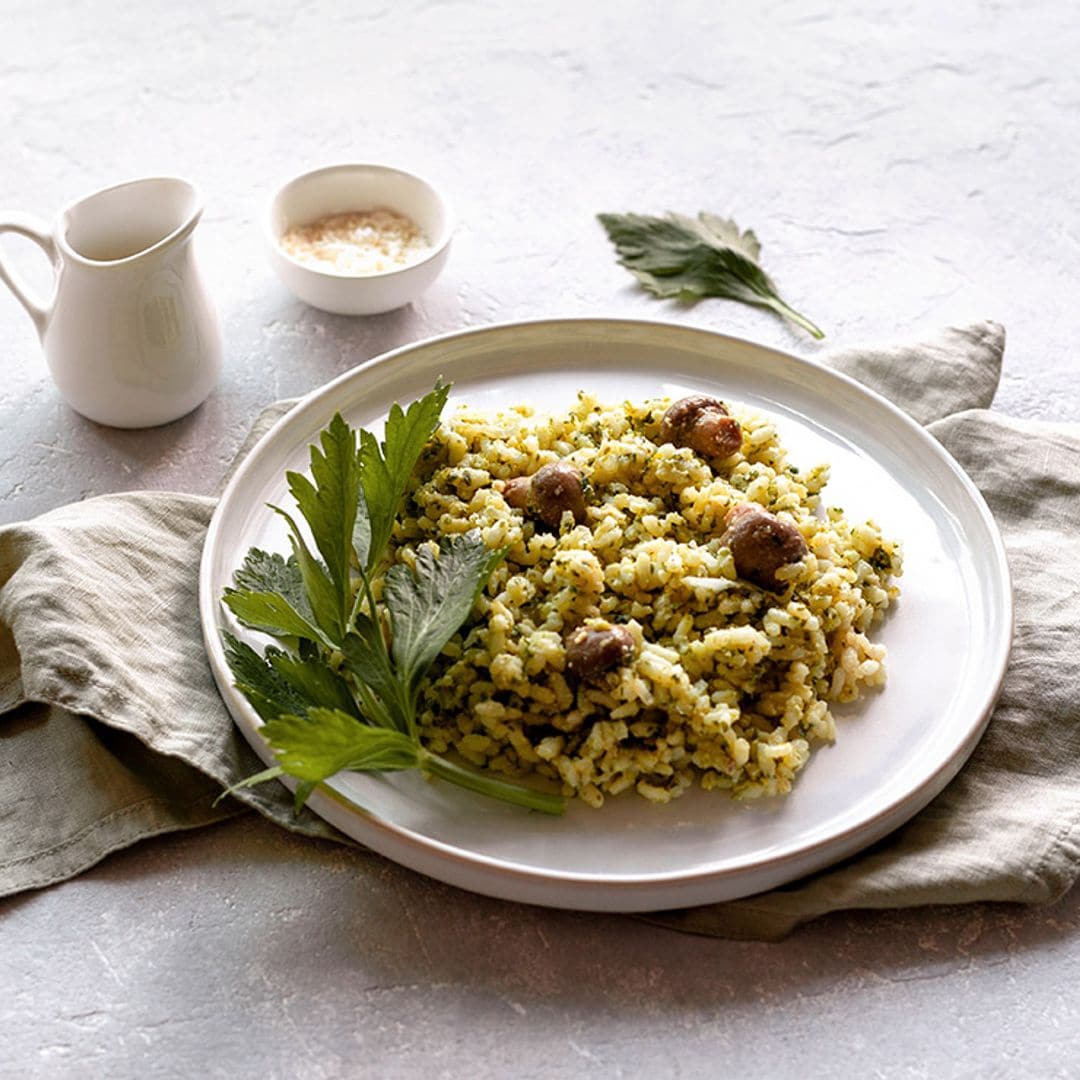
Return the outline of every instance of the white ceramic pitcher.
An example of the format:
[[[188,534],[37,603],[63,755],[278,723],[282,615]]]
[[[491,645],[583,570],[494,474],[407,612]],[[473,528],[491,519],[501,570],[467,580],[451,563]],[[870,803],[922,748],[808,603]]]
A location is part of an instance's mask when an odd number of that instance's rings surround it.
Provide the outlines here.
[[[98,191],[63,209],[53,230],[31,215],[0,212],[0,233],[14,232],[35,242],[52,260],[56,276],[53,296],[46,304],[34,298],[0,255],[0,276],[28,312],[38,329],[50,371],[62,395],[76,411],[97,422],[116,427],[151,427],[179,418],[198,406],[210,394],[220,372],[222,348],[217,317],[204,288],[192,252],[191,237],[203,211],[197,188],[183,179],[165,177],[136,180]]]

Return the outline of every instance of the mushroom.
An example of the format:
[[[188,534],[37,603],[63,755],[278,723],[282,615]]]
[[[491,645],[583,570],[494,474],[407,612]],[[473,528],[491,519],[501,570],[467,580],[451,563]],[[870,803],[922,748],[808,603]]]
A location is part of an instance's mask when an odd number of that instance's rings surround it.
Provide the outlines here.
[[[731,416],[726,405],[719,399],[705,395],[693,395],[681,399],[672,404],[665,413],[660,426],[660,440],[682,447],[688,447],[708,460],[719,460],[733,455],[742,446],[742,432],[738,421]]]
[[[725,517],[725,530],[720,539],[731,551],[738,576],[771,591],[781,591],[785,586],[775,578],[777,570],[802,559],[809,550],[797,527],[752,503],[742,503],[732,508]]]
[[[587,679],[623,665],[632,655],[635,649],[634,637],[624,626],[604,624],[579,627],[571,633],[566,642],[566,666],[569,674],[580,679]]]
[[[530,484],[530,477],[522,476],[506,481],[502,493],[504,499],[508,505],[515,509],[525,510],[528,504]]]
[[[583,524],[587,518],[582,474],[575,466],[562,462],[544,465],[532,476],[528,493],[528,507],[530,514],[554,530],[559,527],[564,512],[570,511],[576,524]]]

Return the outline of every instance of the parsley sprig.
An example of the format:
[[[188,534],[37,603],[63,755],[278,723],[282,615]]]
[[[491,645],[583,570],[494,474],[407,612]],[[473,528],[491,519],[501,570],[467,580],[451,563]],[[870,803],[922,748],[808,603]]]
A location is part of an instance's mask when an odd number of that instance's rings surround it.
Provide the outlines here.
[[[825,336],[815,324],[788,305],[780,296],[774,283],[759,264],[760,244],[752,229],[743,231],[732,221],[702,211],[696,218],[670,212],[663,217],[634,214],[599,214],[598,218],[616,249],[620,264],[632,272],[643,287],[657,297],[692,301],[706,297],[720,297],[768,308],[805,329],[816,339]]]
[[[270,507],[286,521],[291,549],[289,557],[252,548],[222,599],[240,624],[278,639],[261,654],[231,633],[223,633],[226,657],[237,686],[263,720],[262,730],[278,764],[235,785],[232,791],[287,774],[297,780],[295,803],[299,810],[317,784],[342,771],[387,772],[416,769],[493,798],[548,813],[562,813],[565,800],[464,767],[425,749],[418,736],[417,710],[425,676],[444,646],[463,624],[505,551],[489,551],[476,530],[419,549],[413,567],[398,563],[385,568],[386,550],[412,474],[424,448],[438,426],[450,387],[441,383],[406,409],[393,405],[382,442],[365,429],[353,429],[337,414],[310,449],[310,474],[286,473],[287,486],[314,545],[313,552],[295,516],[280,507]],[[376,599],[376,583],[381,580],[381,600]]]

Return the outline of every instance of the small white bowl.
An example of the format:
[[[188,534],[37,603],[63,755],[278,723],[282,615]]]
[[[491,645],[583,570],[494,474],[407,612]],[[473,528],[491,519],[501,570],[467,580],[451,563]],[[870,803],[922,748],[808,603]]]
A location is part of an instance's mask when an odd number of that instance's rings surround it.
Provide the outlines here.
[[[407,304],[431,285],[441,272],[448,256],[453,227],[449,206],[429,183],[403,170],[376,164],[341,164],[310,171],[287,182],[272,199],[264,222],[271,264],[279,278],[296,296],[316,308],[336,314],[365,315],[389,311]],[[327,215],[370,210],[383,207],[408,216],[420,227],[430,244],[430,251],[418,261],[396,270],[365,275],[314,269],[289,256],[279,244],[284,233],[293,226],[309,224]]]

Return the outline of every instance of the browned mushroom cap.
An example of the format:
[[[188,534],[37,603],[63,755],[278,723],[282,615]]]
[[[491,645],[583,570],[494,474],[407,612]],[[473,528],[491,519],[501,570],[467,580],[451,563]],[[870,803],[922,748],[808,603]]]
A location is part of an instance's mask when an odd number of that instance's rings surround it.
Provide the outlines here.
[[[783,584],[777,581],[776,572],[780,567],[799,561],[807,554],[808,548],[802,536],[794,525],[775,516],[756,504],[744,503],[736,506],[729,511],[725,519],[726,529],[720,541],[731,549],[737,575],[764,588],[775,591],[783,590]]]
[[[525,510],[528,504],[530,486],[531,482],[530,478],[522,476],[511,479],[505,483],[502,494],[504,499],[511,508]]]
[[[586,679],[623,665],[633,654],[635,647],[634,639],[628,630],[621,626],[581,626],[572,632],[566,642],[566,664],[568,673],[576,678]]]
[[[660,430],[661,440],[682,447],[689,447],[706,459],[716,460],[728,457],[740,449],[742,442],[741,428],[737,420],[731,416],[725,404],[718,399],[705,395],[693,395],[680,399],[671,405],[662,419]]]
[[[529,512],[551,528],[558,528],[564,511],[570,511],[576,523],[581,525],[586,519],[586,507],[584,497],[582,475],[576,467],[567,463],[559,462],[543,466],[532,476],[529,491]]]

